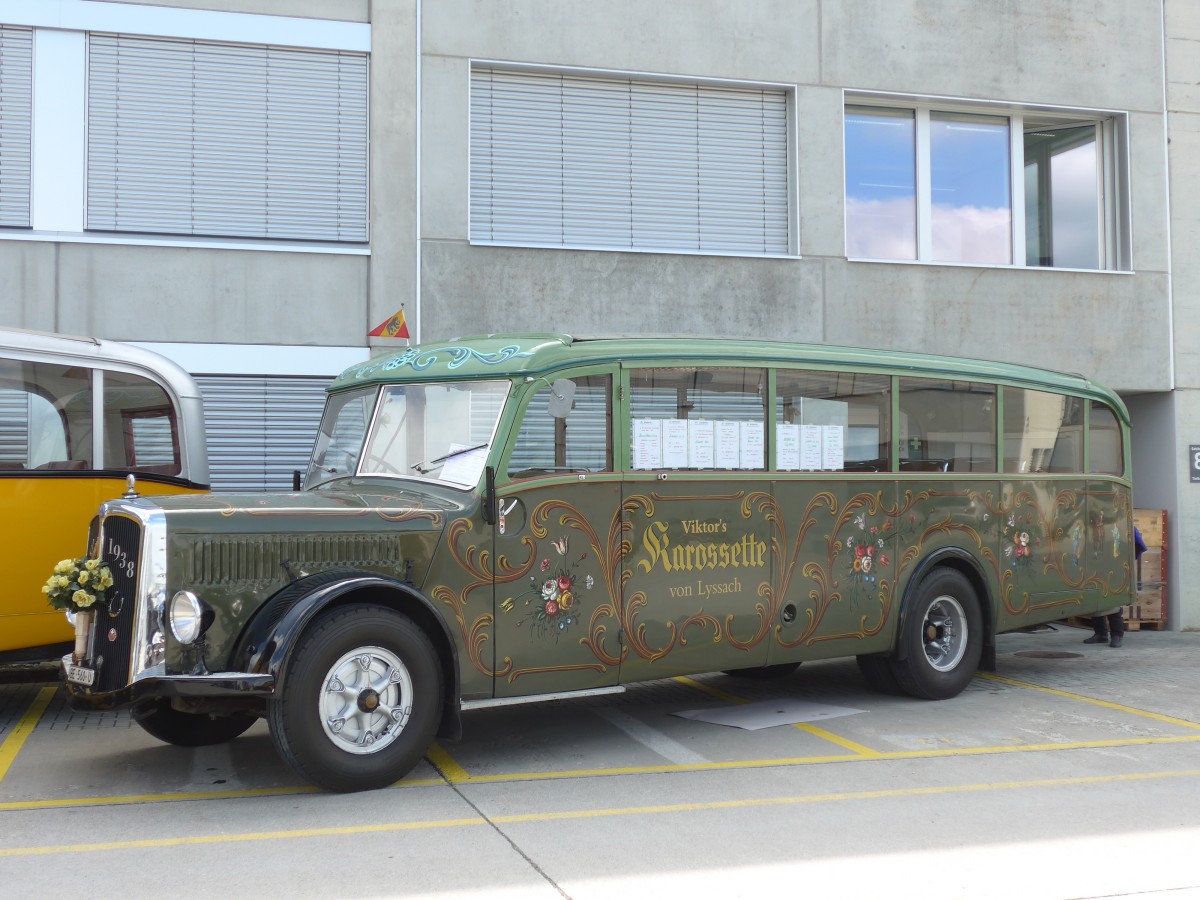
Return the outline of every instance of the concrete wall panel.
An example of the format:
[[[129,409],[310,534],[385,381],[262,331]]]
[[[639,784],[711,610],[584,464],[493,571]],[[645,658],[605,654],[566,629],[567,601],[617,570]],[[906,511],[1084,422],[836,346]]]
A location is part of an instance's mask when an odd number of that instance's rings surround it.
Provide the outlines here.
[[[840,89],[800,88],[795,99],[798,137],[798,152],[793,152],[792,158],[800,160],[796,180],[799,187],[799,248],[801,256],[845,256],[845,207],[843,111],[843,93]]]
[[[1155,110],[1161,106],[1162,90],[1160,0],[1096,0],[1085,5],[1073,0],[1009,0],[1003,3],[965,3],[960,0],[860,0],[850,3],[827,0],[821,4],[822,72],[824,83],[848,87],[1114,109]]]
[[[1164,213],[1168,188],[1167,159],[1162,115],[1136,113],[1129,116],[1129,165],[1133,267],[1136,272],[1167,272],[1169,263],[1168,246],[1169,223]],[[1165,294],[1146,301],[1155,305],[1154,314],[1165,317],[1169,314]]]
[[[819,0],[660,0],[651,4],[634,0],[522,0],[500,4],[489,0],[439,0],[423,7],[423,45],[426,54],[648,72],[769,81],[816,83],[819,79],[818,40]]]
[[[427,243],[423,249],[425,332],[430,339],[496,331],[559,331],[580,334],[682,333],[717,337],[731,336],[821,341],[821,263],[792,260],[742,260],[714,257],[572,251],[554,252],[498,248],[469,248],[459,243]]]
[[[1167,276],[1102,275],[962,267],[852,263],[826,261],[826,340],[831,343],[956,355],[1038,366],[1083,374],[1121,391],[1166,390],[1170,385],[1169,333],[1165,319],[1141,313],[1143,298],[1164,295]]]
[[[469,228],[469,133],[470,69],[468,60],[426,56],[422,60],[421,104],[422,116],[421,136],[423,165],[421,172],[421,214],[422,240],[465,239]]]
[[[370,220],[372,253],[369,294],[369,331],[418,295],[418,129],[417,0],[391,0],[377,4],[373,10],[370,113],[371,148],[370,153],[371,179]],[[412,337],[419,338],[420,314],[410,306],[408,310]]]
[[[367,258],[355,256],[71,244],[60,245],[58,320],[65,331],[123,340],[234,343],[364,345],[367,329],[366,290]]]
[[[1173,296],[1177,385],[1183,387],[1200,388],[1200,258],[1194,250],[1200,243],[1200,115],[1173,112],[1170,117],[1171,145],[1171,206],[1172,210],[1171,237],[1173,277]]]
[[[84,333],[70,327],[72,323],[59,324],[55,304],[55,263],[57,246],[47,243],[7,241],[0,241],[0,325],[48,331],[60,330],[77,334]]]

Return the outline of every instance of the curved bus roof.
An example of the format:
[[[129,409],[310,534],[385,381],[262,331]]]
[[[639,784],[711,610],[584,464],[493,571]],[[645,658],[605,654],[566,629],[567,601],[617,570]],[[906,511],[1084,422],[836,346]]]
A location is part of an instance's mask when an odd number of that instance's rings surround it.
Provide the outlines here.
[[[846,368],[892,374],[999,382],[1096,398],[1113,406],[1128,424],[1128,413],[1118,394],[1086,377],[1019,365],[930,354],[775,341],[671,336],[623,336],[577,337],[563,334],[496,334],[423,343],[376,357],[347,369],[329,387],[330,392],[368,384],[489,377],[537,376],[563,367],[620,361],[650,364],[681,359],[697,362],[806,365],[821,368]]]
[[[203,421],[203,405],[200,389],[190,374],[175,362],[150,350],[116,341],[13,328],[0,328],[0,358],[39,362],[51,360],[141,375],[157,383],[167,391],[179,409],[179,426],[181,430],[182,451],[189,480],[208,485],[209,476]]]
[[[8,357],[35,359],[50,355],[60,359],[72,359],[93,367],[126,368],[153,375],[178,398],[201,398],[200,391],[192,377],[176,363],[150,350],[115,341],[12,328],[0,328],[0,354]]]

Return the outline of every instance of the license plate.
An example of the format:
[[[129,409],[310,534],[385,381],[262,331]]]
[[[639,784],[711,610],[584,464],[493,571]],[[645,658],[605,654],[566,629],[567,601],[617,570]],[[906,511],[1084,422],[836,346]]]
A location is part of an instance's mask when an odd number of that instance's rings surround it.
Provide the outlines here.
[[[90,668],[74,665],[70,665],[67,669],[67,680],[72,683],[88,686],[90,686],[94,683],[95,675],[95,670]]]

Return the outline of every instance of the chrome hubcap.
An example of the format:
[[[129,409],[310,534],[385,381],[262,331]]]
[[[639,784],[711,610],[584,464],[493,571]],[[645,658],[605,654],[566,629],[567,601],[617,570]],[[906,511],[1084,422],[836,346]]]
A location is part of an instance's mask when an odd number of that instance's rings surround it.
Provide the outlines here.
[[[401,659],[392,651],[376,646],[360,647],[343,656],[330,668],[325,677],[319,702],[319,712],[326,736],[340,749],[350,753],[365,754],[379,752],[393,742],[403,730],[411,715],[413,693],[411,675]]]
[[[944,595],[935,599],[926,612],[923,630],[924,651],[931,667],[937,671],[944,672],[953,670],[960,662],[965,654],[968,638],[967,619],[962,605],[952,596]]]

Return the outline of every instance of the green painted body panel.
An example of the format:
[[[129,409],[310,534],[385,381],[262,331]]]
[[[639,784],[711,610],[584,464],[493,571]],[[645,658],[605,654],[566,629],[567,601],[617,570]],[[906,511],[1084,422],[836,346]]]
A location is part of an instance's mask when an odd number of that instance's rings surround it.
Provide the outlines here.
[[[463,700],[598,688],[666,676],[893,650],[906,596],[931,559],[952,559],[976,576],[988,635],[1131,603],[1133,562],[1129,482],[1120,477],[979,475],[967,478],[902,473],[696,472],[630,471],[627,448],[617,443],[615,471],[496,480],[497,523],[484,523],[483,484],[466,491],[425,479],[376,476],[339,480],[305,493],[163,498],[169,537],[169,594],[184,587],[197,593],[217,614],[207,639],[209,669],[232,665],[234,647],[265,602],[289,583],[289,572],[369,571],[412,584],[443,619],[456,645]],[[555,335],[509,336],[421,345],[353,367],[336,380],[332,392],[373,384],[469,378],[515,381],[487,464],[496,468],[507,458],[515,419],[529,393],[564,371],[608,371],[618,386],[623,365],[703,364],[837,366],[895,374],[945,374],[1079,394],[1106,402],[1129,420],[1119,397],[1081,378],[998,364],[869,351],[756,342],[619,339],[578,341]],[[168,668],[177,672],[189,662],[169,643]],[[620,435],[626,414],[615,396],[614,426]]]

